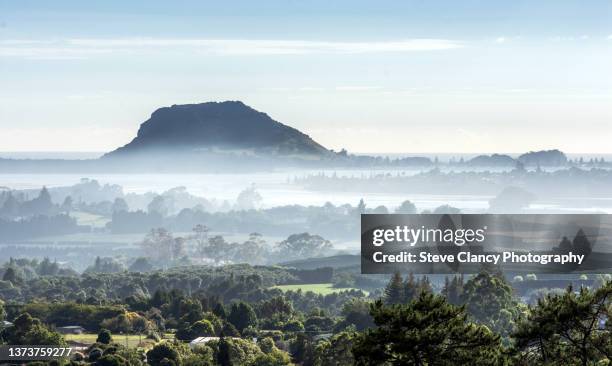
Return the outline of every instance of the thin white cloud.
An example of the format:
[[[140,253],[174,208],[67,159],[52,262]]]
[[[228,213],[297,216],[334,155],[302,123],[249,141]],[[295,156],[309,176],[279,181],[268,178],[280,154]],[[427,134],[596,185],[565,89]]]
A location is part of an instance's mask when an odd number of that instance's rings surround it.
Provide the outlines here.
[[[586,41],[591,39],[590,35],[583,34],[585,35],[575,36],[556,36],[549,39],[556,42],[561,42],[582,41]],[[609,37],[608,38],[612,37],[612,35]]]
[[[134,53],[164,51],[174,50],[202,54],[235,55],[292,55],[315,54],[353,54],[427,51],[446,50],[464,47],[463,42],[445,39],[414,39],[391,41],[351,42],[314,41],[294,40],[250,40],[232,39],[226,40],[204,39],[164,39],[142,38],[94,39],[78,39],[50,40],[6,40],[0,41],[0,56],[9,57],[42,58],[88,58],[97,54],[120,53]]]
[[[612,40],[612,34],[610,34],[607,38],[608,40]]]
[[[333,42],[290,40],[221,40],[199,39],[73,39],[68,42],[76,46],[103,47],[192,47],[200,50],[231,54],[292,54],[315,53],[356,53],[391,52],[424,51],[450,49],[462,47],[460,42],[443,39],[416,39],[396,41],[350,42]]]
[[[0,40],[0,45],[4,45],[8,46],[12,45],[17,46],[38,45],[45,44],[50,44],[53,42],[49,41],[38,40],[16,39],[10,39],[6,40]]]
[[[297,89],[297,90],[301,92],[318,92],[323,91],[326,89],[322,87],[301,87]]]
[[[92,58],[92,56],[112,53],[112,50],[104,49],[77,49],[66,47],[13,47],[4,47],[0,45],[0,57],[15,57],[27,59],[56,60],[75,60]]]
[[[378,90],[382,89],[382,87],[376,86],[364,86],[356,85],[354,86],[338,86],[334,89],[337,91],[357,91],[355,92],[363,91],[367,91]]]

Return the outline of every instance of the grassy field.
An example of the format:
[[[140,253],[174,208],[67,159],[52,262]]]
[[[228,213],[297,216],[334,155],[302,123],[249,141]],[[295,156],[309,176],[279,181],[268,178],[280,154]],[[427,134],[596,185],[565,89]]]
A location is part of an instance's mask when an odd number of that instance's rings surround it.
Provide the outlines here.
[[[77,224],[82,225],[86,225],[90,226],[94,228],[104,228],[109,221],[110,223],[110,219],[103,216],[84,212],[75,211],[70,212],[70,216],[77,220]]]
[[[140,336],[138,335],[128,335],[126,340],[126,336],[118,334],[119,335],[113,335],[113,342],[121,344],[126,345],[131,348],[138,348],[136,347],[148,348],[152,347],[155,343],[155,341],[150,339],[145,339],[145,335]],[[81,334],[68,334],[63,337],[68,341],[73,341],[86,344],[91,344],[95,343],[98,335],[89,333],[85,333]]]
[[[275,286],[272,288],[277,288],[284,292],[289,291],[296,291],[300,289],[304,292],[310,291],[317,294],[326,295],[339,292],[351,290],[359,290],[355,288],[334,288],[332,283],[324,283],[322,284],[307,284],[289,285],[285,285]],[[360,290],[367,295],[368,295],[368,291]]]

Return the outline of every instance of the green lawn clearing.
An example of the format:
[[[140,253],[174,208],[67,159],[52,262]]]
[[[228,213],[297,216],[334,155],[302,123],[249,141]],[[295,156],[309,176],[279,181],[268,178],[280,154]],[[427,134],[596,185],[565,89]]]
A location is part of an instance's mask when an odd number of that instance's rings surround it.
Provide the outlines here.
[[[284,292],[291,291],[296,291],[300,289],[304,292],[310,291],[318,294],[325,295],[351,290],[358,290],[364,292],[367,296],[369,292],[355,288],[334,288],[332,283],[324,283],[322,284],[309,284],[287,285],[282,285],[272,287],[277,288]]]
[[[127,336],[119,334],[113,334],[112,338],[113,342],[119,344],[126,345],[130,348],[138,348],[136,347],[148,348],[152,347],[156,342],[150,339],[146,339],[145,335],[140,336],[138,335],[127,335]],[[95,343],[98,335],[90,333],[85,333],[81,334],[67,334],[63,337],[68,341],[73,341],[86,344],[91,344]]]
[[[94,228],[104,228],[107,223],[111,221],[109,218],[99,215],[78,211],[72,211],[69,215],[77,220],[77,224],[90,226]]]

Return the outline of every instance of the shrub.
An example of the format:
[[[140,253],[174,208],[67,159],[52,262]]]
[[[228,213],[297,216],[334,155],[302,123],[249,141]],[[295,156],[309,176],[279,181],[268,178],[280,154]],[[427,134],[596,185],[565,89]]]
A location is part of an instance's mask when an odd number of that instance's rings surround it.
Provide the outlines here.
[[[110,343],[112,340],[112,336],[110,331],[106,329],[102,329],[99,333],[97,338],[96,341],[96,342],[104,344],[110,344]]]
[[[146,354],[148,362],[151,366],[157,366],[168,365],[168,360],[172,360],[176,365],[179,360],[179,354],[169,342],[165,342],[156,345],[150,350]],[[161,362],[164,361],[164,363]]]

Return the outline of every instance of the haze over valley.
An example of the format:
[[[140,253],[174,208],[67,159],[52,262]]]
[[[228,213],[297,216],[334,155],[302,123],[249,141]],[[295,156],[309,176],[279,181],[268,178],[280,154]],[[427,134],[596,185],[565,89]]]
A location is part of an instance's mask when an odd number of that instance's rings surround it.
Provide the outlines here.
[[[158,1],[0,0],[0,363],[58,366],[248,366],[461,365],[490,366],[611,365],[612,355],[612,3],[608,0],[502,1],[408,0],[210,1],[204,0]],[[69,353],[46,358],[50,350]]]
[[[107,244],[117,255],[131,258],[143,254],[140,244],[149,231],[161,228],[188,237],[191,229],[205,223],[211,232],[244,241],[254,232],[264,235],[270,248],[296,232],[307,232],[327,238],[333,245],[318,254],[356,253],[359,247],[358,237],[359,213],[459,213],[587,213],[612,212],[612,164],[603,157],[568,156],[559,150],[538,151],[521,154],[429,155],[405,154],[388,156],[361,154],[327,149],[302,132],[280,123],[240,102],[232,101],[170,106],[158,109],[142,125],[136,137],[126,145],[96,158],[66,159],[38,155],[0,159],[0,215],[6,227],[1,240],[5,259],[20,255],[61,258],[75,268],[84,270],[88,261],[73,261],[74,248],[83,248],[79,258],[94,259]],[[41,214],[58,222],[51,227],[35,218]],[[35,249],[28,252],[17,249],[21,242]],[[60,249],[67,244],[71,250]]]

